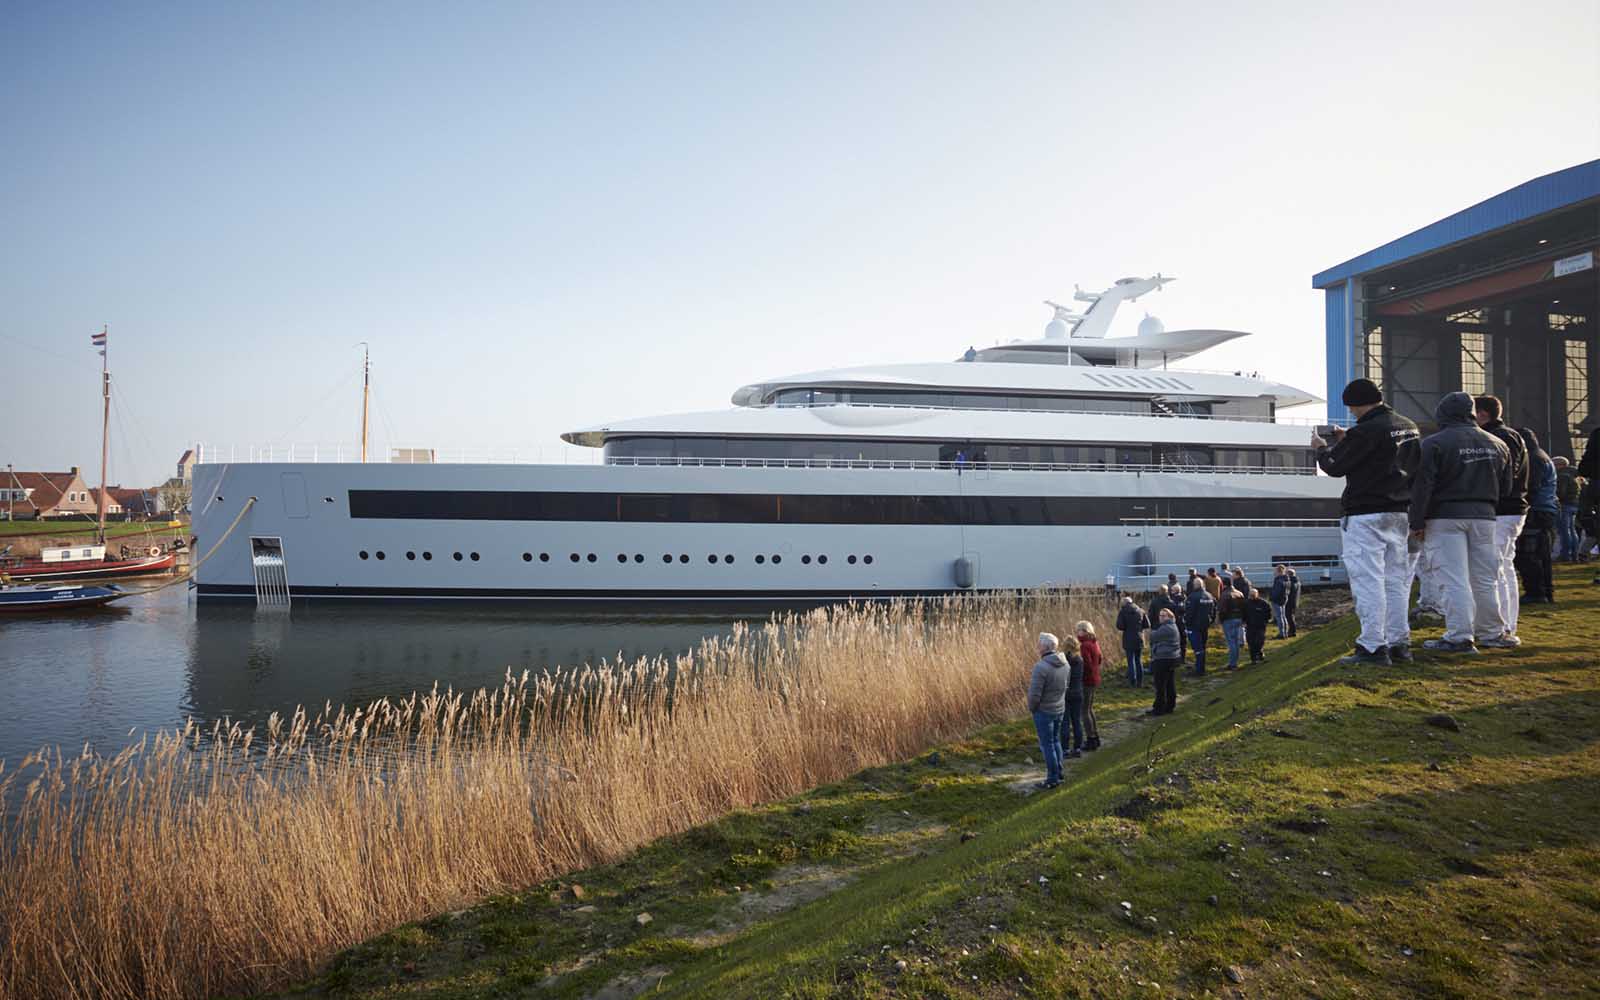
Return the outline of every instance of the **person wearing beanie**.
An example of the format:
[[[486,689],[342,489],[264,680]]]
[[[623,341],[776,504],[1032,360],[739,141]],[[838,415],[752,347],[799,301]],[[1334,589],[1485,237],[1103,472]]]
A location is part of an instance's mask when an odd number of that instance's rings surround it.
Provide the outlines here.
[[[1496,594],[1508,636],[1515,637],[1518,625],[1519,607],[1516,560],[1518,539],[1526,522],[1529,509],[1529,483],[1528,454],[1525,442],[1518,430],[1502,422],[1502,401],[1494,395],[1481,395],[1474,398],[1474,419],[1479,427],[1499,439],[1507,448],[1511,464],[1512,492],[1501,497],[1496,506],[1495,540],[1499,561]]]
[[[1383,403],[1381,392],[1373,382],[1362,377],[1347,384],[1341,399],[1358,421],[1348,429],[1333,428],[1331,444],[1313,432],[1311,440],[1319,467],[1329,476],[1347,479],[1341,499],[1342,557],[1361,627],[1355,650],[1342,662],[1383,664],[1410,659],[1409,598],[1411,563],[1407,553],[1407,512],[1410,501],[1410,479],[1401,462],[1401,447],[1418,439],[1417,425]]]
[[[1423,439],[1411,487],[1410,528],[1424,545],[1424,558],[1436,575],[1446,621],[1444,638],[1425,642],[1424,649],[1450,653],[1477,653],[1477,645],[1500,648],[1517,645],[1507,634],[1496,591],[1500,562],[1494,540],[1497,505],[1513,491],[1510,452],[1499,438],[1477,427],[1473,419],[1474,398],[1463,392],[1451,392],[1441,399],[1434,413],[1441,430]]]

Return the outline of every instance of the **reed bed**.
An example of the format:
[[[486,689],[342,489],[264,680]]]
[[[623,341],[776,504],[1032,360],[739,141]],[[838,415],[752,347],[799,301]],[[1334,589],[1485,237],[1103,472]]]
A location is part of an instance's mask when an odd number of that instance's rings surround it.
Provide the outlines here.
[[[988,723],[1018,716],[1038,630],[1066,633],[1080,618],[1106,622],[1095,598],[1051,592],[983,600],[967,598],[852,606],[785,615],[704,643],[686,657],[589,666],[564,676],[508,677],[499,689],[428,694],[270,720],[260,732],[222,725],[160,731],[114,757],[39,752],[0,779],[0,802],[13,802],[0,828],[0,998],[188,998],[262,991],[308,975],[335,953],[393,926],[618,857],[648,841],[713,819],[731,810],[786,797],[868,767],[910,756]]]

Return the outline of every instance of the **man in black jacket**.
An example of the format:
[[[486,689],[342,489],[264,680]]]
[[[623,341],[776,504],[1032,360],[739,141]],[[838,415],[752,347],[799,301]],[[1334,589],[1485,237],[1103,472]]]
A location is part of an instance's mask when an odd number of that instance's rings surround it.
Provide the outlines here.
[[[1392,659],[1409,660],[1410,629],[1408,617],[1411,564],[1407,552],[1407,511],[1409,503],[1409,477],[1400,462],[1400,447],[1418,437],[1416,425],[1384,404],[1378,387],[1368,379],[1356,379],[1346,386],[1341,399],[1358,420],[1349,430],[1334,429],[1332,446],[1314,433],[1311,440],[1319,467],[1328,475],[1347,479],[1341,500],[1342,557],[1361,627],[1355,651],[1342,662],[1390,665]]]
[[[1498,501],[1513,490],[1510,453],[1499,438],[1478,428],[1473,421],[1473,398],[1462,392],[1452,392],[1440,399],[1435,415],[1441,429],[1422,441],[1418,466],[1411,485],[1410,527],[1426,547],[1425,557],[1438,576],[1446,621],[1445,637],[1424,643],[1424,649],[1454,653],[1477,653],[1476,645],[1507,648],[1516,644],[1507,638],[1495,589],[1499,567],[1494,528]]]
[[[1519,597],[1518,578],[1515,563],[1518,539],[1523,529],[1529,509],[1529,477],[1527,448],[1519,431],[1501,421],[1502,402],[1494,395],[1480,395],[1474,399],[1474,419],[1480,428],[1493,435],[1505,445],[1509,455],[1512,490],[1496,503],[1494,538],[1499,560],[1496,593],[1507,634],[1514,637],[1518,626]]]
[[[1122,604],[1115,621],[1115,626],[1122,634],[1122,645],[1126,660],[1129,685],[1133,687],[1141,687],[1145,673],[1142,660],[1144,639],[1143,632],[1150,627],[1144,613],[1133,601],[1132,594],[1124,594]]]

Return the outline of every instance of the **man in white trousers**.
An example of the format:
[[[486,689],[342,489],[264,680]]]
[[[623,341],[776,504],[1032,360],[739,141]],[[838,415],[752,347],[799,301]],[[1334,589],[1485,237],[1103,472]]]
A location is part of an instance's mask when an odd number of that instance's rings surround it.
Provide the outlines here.
[[[1518,538],[1525,524],[1529,509],[1529,462],[1527,448],[1520,432],[1502,421],[1502,402],[1494,395],[1481,395],[1474,398],[1474,419],[1479,427],[1499,439],[1508,449],[1513,491],[1497,503],[1494,533],[1494,539],[1500,560],[1496,586],[1496,595],[1511,645],[1519,644],[1516,636],[1520,605],[1518,579],[1514,564]]]
[[[1383,403],[1381,392],[1371,380],[1361,378],[1347,384],[1341,399],[1358,421],[1348,430],[1334,428],[1332,445],[1314,433],[1311,440],[1319,467],[1328,475],[1347,479],[1341,499],[1342,557],[1361,627],[1355,650],[1342,662],[1386,665],[1411,659],[1408,612],[1412,564],[1407,552],[1409,479],[1401,460],[1401,449],[1419,438],[1416,425]]]
[[[1479,647],[1507,648],[1516,644],[1507,639],[1496,591],[1499,563],[1495,540],[1496,509],[1502,498],[1513,491],[1509,450],[1498,438],[1476,426],[1473,415],[1474,399],[1464,392],[1451,392],[1441,399],[1434,413],[1441,429],[1421,441],[1420,456],[1411,486],[1410,527],[1424,544],[1424,557],[1437,578],[1446,621],[1444,638],[1425,642],[1424,649],[1437,652],[1476,654]]]

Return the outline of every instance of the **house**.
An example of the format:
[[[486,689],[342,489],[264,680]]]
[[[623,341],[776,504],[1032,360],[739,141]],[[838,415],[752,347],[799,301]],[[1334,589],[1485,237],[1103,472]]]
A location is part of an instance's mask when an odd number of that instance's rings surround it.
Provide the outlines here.
[[[17,471],[4,473],[0,486],[0,507],[7,515],[22,519],[64,517],[93,516],[97,513],[96,496],[83,480],[78,467],[72,467],[68,472],[27,472]]]
[[[176,474],[175,478],[185,485],[191,484],[194,465],[196,464],[196,454],[194,449],[187,449],[178,461]]]
[[[126,514],[131,517],[148,517],[159,513],[159,488],[128,488],[117,486],[109,486],[107,491],[115,508],[107,506],[108,515],[114,513]]]

